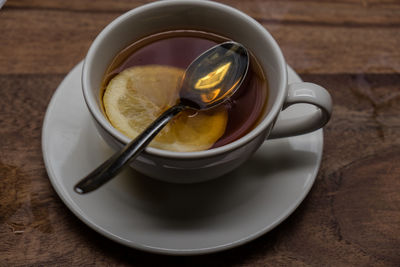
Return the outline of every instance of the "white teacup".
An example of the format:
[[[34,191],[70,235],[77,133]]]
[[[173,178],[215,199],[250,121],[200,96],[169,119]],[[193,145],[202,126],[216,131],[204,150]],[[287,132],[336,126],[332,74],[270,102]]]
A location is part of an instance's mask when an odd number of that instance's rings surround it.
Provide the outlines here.
[[[129,138],[125,136],[113,127],[102,112],[99,92],[103,76],[113,57],[124,48],[142,38],[156,33],[173,30],[191,29],[213,32],[231,39],[242,44],[252,52],[262,67],[268,79],[269,94],[267,105],[263,119],[251,132],[237,140],[218,148],[196,152],[174,152],[148,147],[131,163],[132,167],[142,173],[161,180],[180,183],[190,183],[202,181],[218,177],[235,169],[249,158],[267,138],[285,137],[307,133],[323,127],[329,120],[332,107],[330,94],[323,88],[313,83],[304,83],[288,84],[287,77],[287,65],[280,49],[276,42],[266,29],[249,16],[231,7],[219,3],[208,1],[194,1],[166,0],[145,5],[134,9],[122,15],[109,24],[96,38],[90,48],[85,59],[82,77],[83,92],[86,103],[100,133],[108,144],[118,150],[129,142]],[[307,103],[319,107],[314,114],[305,115],[295,120],[276,120],[281,111],[289,106],[298,103]]]

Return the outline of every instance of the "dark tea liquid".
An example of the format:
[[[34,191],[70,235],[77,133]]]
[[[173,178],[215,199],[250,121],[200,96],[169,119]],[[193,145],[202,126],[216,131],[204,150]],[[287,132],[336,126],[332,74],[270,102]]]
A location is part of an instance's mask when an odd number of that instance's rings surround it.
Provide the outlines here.
[[[103,92],[110,80],[116,75],[126,69],[131,67],[143,65],[166,65],[186,69],[192,61],[198,57],[203,52],[219,43],[227,41],[229,39],[217,35],[205,32],[189,30],[182,30],[159,33],[142,39],[132,44],[123,50],[114,58],[105,75],[103,85]],[[243,83],[233,97],[223,104],[228,112],[228,120],[225,132],[221,138],[214,144],[212,148],[222,146],[236,140],[251,131],[257,124],[262,114],[267,101],[268,90],[267,89],[267,83],[262,70],[255,58],[251,55],[249,69],[247,75]]]

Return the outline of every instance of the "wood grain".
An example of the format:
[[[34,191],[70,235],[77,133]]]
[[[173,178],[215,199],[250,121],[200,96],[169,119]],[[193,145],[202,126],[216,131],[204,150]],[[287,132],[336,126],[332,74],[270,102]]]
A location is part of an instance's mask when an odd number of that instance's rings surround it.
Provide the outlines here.
[[[222,1],[251,15],[270,31],[280,44],[289,64],[295,68],[304,80],[321,84],[329,90],[334,100],[334,115],[324,131],[324,153],[320,171],[311,192],[297,210],[285,221],[272,231],[254,241],[240,247],[216,254],[192,257],[171,257],[149,254],[121,246],[99,235],[79,221],[62,203],[49,182],[41,154],[41,129],[46,108],[53,93],[67,72],[84,57],[89,45],[102,28],[121,13],[150,1],[107,0],[91,1],[9,0],[0,12],[0,135],[0,266],[76,266],[81,265],[132,266],[203,266],[207,265],[262,266],[400,266],[400,256],[400,143],[400,2],[396,0],[284,1],[238,0]]]
[[[280,44],[289,64],[301,73],[377,73],[400,72],[400,33],[400,5],[388,4],[381,6],[366,6],[353,3],[334,3],[322,4],[318,2],[296,2],[291,1],[282,3],[278,1],[249,3],[240,1],[226,1],[227,4],[231,4],[252,16],[270,31]],[[10,6],[6,5],[0,21],[3,27],[2,42],[2,53],[0,53],[0,72],[13,74],[18,73],[66,73],[77,62],[84,58],[91,42],[104,26],[122,13],[137,5],[130,2],[122,2],[113,6],[105,3],[103,9],[101,4],[74,2],[68,5],[62,2],[44,1],[38,7],[34,6],[35,2],[10,2]],[[26,23],[26,13],[29,13],[29,23]],[[10,60],[7,55],[14,55]],[[108,7],[111,11],[106,13]]]

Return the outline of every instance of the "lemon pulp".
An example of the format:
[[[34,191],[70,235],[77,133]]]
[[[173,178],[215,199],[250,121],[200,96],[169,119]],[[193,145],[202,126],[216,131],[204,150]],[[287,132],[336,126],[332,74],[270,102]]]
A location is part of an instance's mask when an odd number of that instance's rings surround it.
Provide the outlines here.
[[[148,65],[144,66],[137,66],[126,69],[114,77],[108,84],[104,92],[103,101],[105,112],[111,124],[118,130],[129,138],[134,139],[142,132],[157,118],[167,109],[177,103],[179,99],[179,86],[184,73],[183,69],[168,66],[156,65]],[[150,144],[153,147],[171,151],[186,152],[204,150],[209,149],[224,133],[226,128],[228,117],[226,109],[223,106],[219,106],[210,110],[204,111],[185,110],[179,114],[166,125]]]

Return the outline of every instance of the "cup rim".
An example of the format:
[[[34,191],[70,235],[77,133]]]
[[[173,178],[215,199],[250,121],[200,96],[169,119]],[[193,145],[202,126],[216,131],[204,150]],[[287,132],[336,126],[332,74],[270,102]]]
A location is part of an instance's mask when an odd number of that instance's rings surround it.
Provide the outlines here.
[[[164,0],[143,5],[135,8],[117,17],[104,28],[97,36],[91,45],[84,60],[82,74],[81,78],[83,95],[89,110],[93,117],[100,126],[120,143],[124,145],[132,140],[124,135],[112,126],[98,107],[95,99],[93,99],[89,90],[90,86],[88,81],[90,66],[93,60],[95,52],[104,37],[111,30],[117,27],[122,22],[132,16],[153,8],[162,8],[167,6],[192,4],[219,9],[223,9],[246,21],[251,24],[264,34],[274,51],[278,60],[279,72],[281,75],[281,80],[284,88],[278,91],[277,98],[271,109],[260,123],[248,133],[240,138],[228,144],[219,147],[206,150],[190,152],[179,152],[171,151],[150,147],[146,147],[143,152],[150,155],[159,157],[168,158],[185,159],[202,158],[216,156],[234,150],[245,145],[258,136],[271,124],[278,115],[281,110],[287,91],[287,69],[284,57],[277,43],[270,33],[260,24],[254,19],[245,13],[227,5],[211,1],[195,0],[182,1],[180,0]]]

